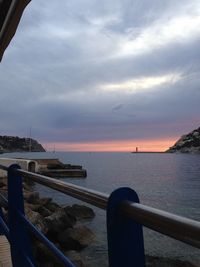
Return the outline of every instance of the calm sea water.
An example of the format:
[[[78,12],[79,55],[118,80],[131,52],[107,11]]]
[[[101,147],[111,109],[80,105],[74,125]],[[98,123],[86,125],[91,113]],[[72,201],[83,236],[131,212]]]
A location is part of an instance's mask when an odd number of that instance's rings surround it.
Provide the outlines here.
[[[48,158],[52,158],[56,157],[65,163],[79,164],[86,168],[88,175],[86,179],[62,179],[66,181],[103,192],[110,193],[115,189],[122,186],[127,186],[136,190],[139,195],[141,203],[157,208],[200,221],[200,155],[178,154],[152,154],[110,153],[60,153],[18,153],[17,156]],[[196,249],[150,230],[144,229],[146,254],[188,260],[200,264],[200,251]],[[103,263],[106,257],[106,239],[105,216],[105,212],[95,207],[96,217],[92,222],[87,223],[96,233],[97,237],[97,241],[92,248],[88,248],[86,252],[90,256],[98,254],[102,261],[99,265],[103,267]],[[50,195],[56,201],[62,204],[73,203],[79,203],[80,202],[62,194],[42,186],[37,186],[37,189],[44,195]]]

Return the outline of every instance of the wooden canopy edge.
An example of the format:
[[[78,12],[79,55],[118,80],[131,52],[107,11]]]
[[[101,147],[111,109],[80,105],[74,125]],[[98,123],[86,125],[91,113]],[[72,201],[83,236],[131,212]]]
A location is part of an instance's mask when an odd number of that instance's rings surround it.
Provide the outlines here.
[[[11,3],[6,15],[1,29],[0,30],[0,60],[1,62],[4,53],[14,35],[16,31],[22,15],[25,8],[31,0],[13,0]]]

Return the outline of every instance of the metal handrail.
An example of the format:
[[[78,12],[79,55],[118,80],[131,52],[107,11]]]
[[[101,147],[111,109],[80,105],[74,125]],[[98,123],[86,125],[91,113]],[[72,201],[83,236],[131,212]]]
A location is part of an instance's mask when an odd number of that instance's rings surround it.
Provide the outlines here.
[[[86,202],[95,206],[102,209],[106,209],[109,196],[108,194],[103,193],[93,190],[89,189],[69,183],[64,182],[57,179],[34,173],[33,173],[23,170],[19,169],[21,170],[15,170],[19,173],[24,177],[29,178],[36,182],[61,192],[67,195],[69,195],[82,201]]]
[[[124,201],[120,207],[120,211],[127,216],[133,220],[151,229],[171,237],[195,247],[200,248],[200,222],[180,216],[164,211],[157,209],[138,203]],[[93,205],[97,207],[102,209],[106,209],[108,201],[109,195],[104,193],[89,189],[69,183],[64,182],[59,180],[42,175],[30,172],[20,169],[12,171],[19,173],[24,177],[29,178],[38,183],[44,185],[68,195]],[[0,169],[8,170],[8,168],[0,164]]]
[[[122,203],[120,208],[121,212],[133,220],[151,229],[166,235],[193,246],[200,249],[200,222],[190,219],[157,209],[138,203],[126,202]],[[69,183],[63,182],[59,180],[42,175],[34,173],[29,172],[24,170],[19,169],[17,170],[13,170],[20,174],[24,177],[29,178],[38,183],[44,185],[68,195],[93,205],[97,207],[102,209],[106,209],[108,201],[109,195],[104,193],[82,187]]]
[[[139,203],[134,203],[126,202],[122,204],[122,211],[128,216],[137,222],[151,229],[171,237],[175,239],[200,249],[200,222],[180,216],[161,210],[150,207]]]
[[[27,219],[24,213],[24,201],[23,196],[22,175],[16,169],[21,166],[14,164],[9,167],[10,168],[1,165],[0,168],[8,172],[8,198],[1,194],[0,195],[2,202],[0,206],[0,233],[6,236],[10,243],[11,251],[12,263],[17,267],[28,266],[32,267],[36,266],[31,247],[30,237],[27,231],[28,229],[30,234],[31,233],[47,247],[53,254],[57,259],[62,266],[71,267],[75,267],[75,265],[71,262],[69,258],[64,255],[48,238]],[[8,220],[5,219],[2,207],[8,209]]]

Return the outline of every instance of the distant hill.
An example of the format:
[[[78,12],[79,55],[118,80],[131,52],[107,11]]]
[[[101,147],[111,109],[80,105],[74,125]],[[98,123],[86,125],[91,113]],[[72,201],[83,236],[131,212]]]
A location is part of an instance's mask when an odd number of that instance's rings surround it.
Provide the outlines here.
[[[175,146],[170,147],[166,152],[175,153],[177,152],[182,153],[200,153],[200,126],[199,128],[194,130],[191,132],[187,134],[182,136],[174,145]]]
[[[27,151],[36,152],[44,152],[45,150],[40,143],[39,144],[36,140],[28,138],[23,138],[11,136],[0,136],[0,151],[1,153],[12,152],[29,152]]]

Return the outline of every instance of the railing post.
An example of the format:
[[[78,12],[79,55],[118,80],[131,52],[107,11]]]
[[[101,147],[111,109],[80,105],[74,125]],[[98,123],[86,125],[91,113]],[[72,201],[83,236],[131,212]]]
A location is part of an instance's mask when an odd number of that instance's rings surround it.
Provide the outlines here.
[[[28,233],[26,228],[20,219],[18,212],[24,215],[24,207],[22,181],[22,177],[17,173],[14,170],[20,169],[20,165],[14,164],[9,167],[8,172],[8,222],[10,233],[10,239],[11,251],[12,261],[13,267],[18,267],[35,266],[33,263],[33,259],[31,250],[31,246],[29,240]]]
[[[130,201],[139,203],[139,199],[135,191],[129,188],[124,187],[116,190],[111,194],[108,201],[107,210],[107,234],[108,242],[109,264],[110,267],[120,267],[124,266],[129,267],[144,267],[145,265],[144,247],[142,226],[125,216],[120,210],[120,204],[124,201]]]

